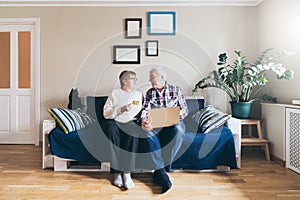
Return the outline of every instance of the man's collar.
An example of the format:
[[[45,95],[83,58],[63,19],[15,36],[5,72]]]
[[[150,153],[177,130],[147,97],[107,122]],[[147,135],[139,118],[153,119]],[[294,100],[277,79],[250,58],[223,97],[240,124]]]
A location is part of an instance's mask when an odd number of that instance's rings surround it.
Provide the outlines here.
[[[160,92],[162,92],[167,86],[168,85],[166,81],[165,82],[162,88],[154,88]]]

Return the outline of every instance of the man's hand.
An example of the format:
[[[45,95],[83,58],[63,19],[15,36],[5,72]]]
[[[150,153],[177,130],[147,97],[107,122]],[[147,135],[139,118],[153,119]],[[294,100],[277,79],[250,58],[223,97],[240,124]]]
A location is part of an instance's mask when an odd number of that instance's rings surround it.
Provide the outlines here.
[[[153,130],[152,126],[151,125],[148,121],[142,121],[142,127],[145,131],[149,131]]]

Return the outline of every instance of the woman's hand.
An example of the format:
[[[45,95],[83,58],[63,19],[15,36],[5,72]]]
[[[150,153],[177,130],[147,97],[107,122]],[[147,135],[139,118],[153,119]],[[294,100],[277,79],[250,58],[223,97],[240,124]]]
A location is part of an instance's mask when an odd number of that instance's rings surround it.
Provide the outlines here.
[[[131,104],[126,104],[128,105],[125,105],[121,107],[121,111],[122,113],[127,111],[131,110],[132,106]]]
[[[142,128],[146,131],[151,131],[153,129],[151,125],[148,121],[142,121]]]

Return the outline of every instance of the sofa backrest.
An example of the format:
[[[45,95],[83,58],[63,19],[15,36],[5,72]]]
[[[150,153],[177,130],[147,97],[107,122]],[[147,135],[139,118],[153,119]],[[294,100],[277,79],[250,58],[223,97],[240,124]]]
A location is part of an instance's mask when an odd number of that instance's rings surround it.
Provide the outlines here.
[[[86,101],[86,113],[90,115],[95,119],[99,119],[97,120],[100,121],[104,119],[103,112],[103,108],[108,97],[106,96],[87,96]]]
[[[103,112],[103,107],[108,97],[106,96],[88,96],[86,100],[87,108],[86,112],[99,121],[103,120],[104,119]],[[197,132],[198,128],[198,126],[196,122],[192,119],[193,114],[204,107],[204,99],[189,98],[185,98],[188,106],[189,111],[189,115],[184,119],[186,126],[187,131],[193,132]]]
[[[187,105],[189,110],[188,115],[184,120],[184,122],[186,126],[186,130],[190,132],[195,133],[198,131],[198,125],[194,119],[192,117],[196,112],[203,108],[204,108],[204,99],[202,98],[196,99],[198,98],[186,98]]]

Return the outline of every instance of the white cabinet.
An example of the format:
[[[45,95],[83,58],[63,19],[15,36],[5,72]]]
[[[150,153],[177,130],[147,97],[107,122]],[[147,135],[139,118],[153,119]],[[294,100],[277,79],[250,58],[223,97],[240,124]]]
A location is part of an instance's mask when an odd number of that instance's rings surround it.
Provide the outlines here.
[[[287,104],[262,103],[262,123],[263,131],[266,137],[269,141],[270,150],[273,160],[277,161],[281,161],[289,168],[300,173],[300,110],[300,106]]]
[[[286,110],[286,167],[291,169],[299,173],[300,173],[300,109],[296,109],[288,108]]]

